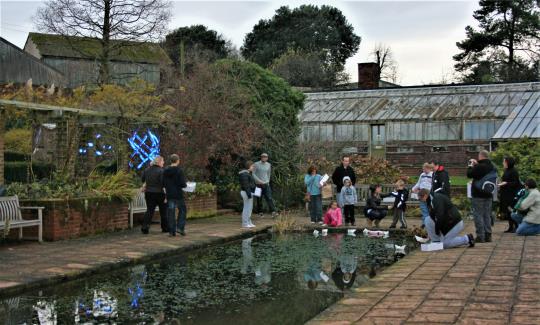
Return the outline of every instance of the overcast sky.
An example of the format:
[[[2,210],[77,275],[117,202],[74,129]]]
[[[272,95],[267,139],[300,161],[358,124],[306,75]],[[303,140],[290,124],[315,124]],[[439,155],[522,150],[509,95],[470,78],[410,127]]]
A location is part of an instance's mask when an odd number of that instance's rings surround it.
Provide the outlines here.
[[[355,33],[363,38],[358,53],[347,61],[347,70],[351,76],[351,81],[357,81],[356,63],[369,61],[370,53],[376,43],[384,43],[391,47],[398,63],[399,81],[401,85],[415,85],[441,81],[444,75],[447,80],[454,70],[452,56],[458,52],[455,43],[463,39],[465,26],[469,24],[475,25],[472,13],[478,6],[478,0],[444,1],[395,1],[225,1],[173,1],[173,17],[169,29],[196,24],[203,24],[221,33],[239,48],[242,44],[244,37],[260,19],[272,18],[276,9],[283,5],[294,7],[303,4],[325,4],[337,7],[342,11],[354,28]],[[22,48],[28,32],[36,30],[31,19],[43,1],[12,1],[0,0],[0,36]]]

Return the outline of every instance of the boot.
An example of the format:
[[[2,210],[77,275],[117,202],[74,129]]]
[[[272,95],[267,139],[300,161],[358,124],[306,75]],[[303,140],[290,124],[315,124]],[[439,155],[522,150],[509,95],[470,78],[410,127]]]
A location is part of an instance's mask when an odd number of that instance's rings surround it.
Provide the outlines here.
[[[505,233],[511,233],[515,232],[514,222],[511,218],[509,219],[508,220],[508,229],[503,232]]]
[[[492,234],[490,233],[485,233],[485,239],[484,237],[485,242],[492,242]]]

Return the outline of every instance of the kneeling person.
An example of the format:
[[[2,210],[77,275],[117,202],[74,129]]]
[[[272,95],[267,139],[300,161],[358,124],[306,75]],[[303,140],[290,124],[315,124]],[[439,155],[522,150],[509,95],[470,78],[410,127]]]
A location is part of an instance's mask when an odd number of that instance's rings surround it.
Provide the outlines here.
[[[475,244],[473,234],[458,236],[463,229],[464,225],[461,216],[457,208],[452,203],[449,197],[443,194],[437,193],[432,193],[430,197],[430,191],[426,189],[421,189],[418,194],[419,199],[424,202],[428,202],[428,206],[430,211],[430,218],[426,218],[425,228],[432,242],[442,242],[445,249],[455,247],[467,245],[472,248]]]

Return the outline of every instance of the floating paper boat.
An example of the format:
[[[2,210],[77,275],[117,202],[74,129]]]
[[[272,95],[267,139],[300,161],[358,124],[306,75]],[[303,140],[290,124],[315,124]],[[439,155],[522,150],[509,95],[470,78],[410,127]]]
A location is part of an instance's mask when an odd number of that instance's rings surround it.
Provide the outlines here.
[[[356,233],[356,229],[348,229],[347,235],[352,236],[356,236],[355,231]]]
[[[313,233],[314,236],[317,237],[319,236],[319,231],[318,230],[314,230]]]
[[[375,238],[388,238],[389,236],[389,231],[376,231],[365,229],[363,231],[364,236]]]
[[[427,238],[423,238],[415,235],[416,242],[417,241],[421,243],[426,243],[430,240]]]
[[[328,232],[328,229],[322,229],[322,236],[327,236]]]
[[[401,246],[395,245],[395,253],[397,254],[401,254],[406,255],[406,250],[405,252],[406,245]]]

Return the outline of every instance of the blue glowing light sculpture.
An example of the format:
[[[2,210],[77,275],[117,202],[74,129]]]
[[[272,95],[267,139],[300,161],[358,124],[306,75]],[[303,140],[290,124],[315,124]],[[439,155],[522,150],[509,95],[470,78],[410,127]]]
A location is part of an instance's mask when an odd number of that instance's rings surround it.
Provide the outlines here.
[[[155,157],[159,155],[160,151],[160,140],[152,131],[148,130],[144,134],[140,135],[135,131],[128,141],[133,151],[130,156],[130,160],[129,165],[131,168],[140,169],[147,163],[152,161]]]

